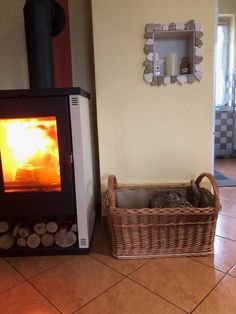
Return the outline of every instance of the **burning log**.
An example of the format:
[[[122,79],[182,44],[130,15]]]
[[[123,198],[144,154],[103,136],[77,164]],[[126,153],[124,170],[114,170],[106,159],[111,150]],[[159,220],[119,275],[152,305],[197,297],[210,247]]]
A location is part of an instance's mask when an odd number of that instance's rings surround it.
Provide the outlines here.
[[[54,242],[54,235],[50,233],[47,232],[41,236],[41,244],[45,247],[49,247],[53,246]]]
[[[26,185],[30,182],[32,183],[35,182],[34,174],[33,169],[26,167],[27,168],[21,167],[23,168],[18,168],[16,172],[16,177],[15,181],[17,182],[21,182],[21,184]]]
[[[46,230],[51,233],[53,234],[56,233],[59,227],[58,223],[55,221],[51,221],[47,223],[46,226]]]
[[[18,238],[16,243],[18,247],[26,247],[27,246],[27,242],[25,238],[21,237]]]
[[[27,246],[31,248],[37,248],[40,244],[41,240],[40,242],[40,236],[38,234],[34,233],[32,233],[32,235],[31,233],[27,239]]]
[[[46,225],[44,222],[38,222],[40,223],[36,223],[34,226],[34,230],[36,234],[41,235],[45,234],[47,232]]]
[[[55,243],[60,247],[61,247],[65,248],[70,247],[75,244],[77,240],[77,236],[74,232],[70,230],[70,225],[66,224],[65,224],[61,226],[60,227],[56,234],[55,235]]]

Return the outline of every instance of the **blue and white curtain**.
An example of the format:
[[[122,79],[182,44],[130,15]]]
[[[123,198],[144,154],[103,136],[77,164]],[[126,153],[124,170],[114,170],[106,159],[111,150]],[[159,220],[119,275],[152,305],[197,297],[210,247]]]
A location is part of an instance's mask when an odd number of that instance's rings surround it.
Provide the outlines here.
[[[236,105],[236,68],[233,69],[228,71],[227,76],[227,90],[226,90],[228,106],[231,107]]]
[[[229,27],[227,23],[219,22],[217,33],[217,43],[216,66],[216,106],[219,107],[224,107],[228,105],[228,88],[229,86],[228,81],[231,74],[229,75],[228,65],[229,57]]]

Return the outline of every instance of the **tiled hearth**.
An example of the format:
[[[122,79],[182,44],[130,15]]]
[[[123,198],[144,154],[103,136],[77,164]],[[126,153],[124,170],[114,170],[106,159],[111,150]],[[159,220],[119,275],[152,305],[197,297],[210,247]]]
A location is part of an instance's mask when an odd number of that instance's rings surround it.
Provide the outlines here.
[[[54,256],[48,257],[6,258],[0,260],[0,300],[1,308],[0,313],[19,314],[45,313],[106,314],[114,313],[167,314],[177,313],[216,314],[235,314],[236,302],[236,210],[236,188],[221,188],[220,191],[223,208],[220,214],[217,227],[214,257],[182,258],[170,258],[147,260],[117,260],[111,257],[111,251],[108,233],[104,223],[96,227],[91,253],[86,256]]]

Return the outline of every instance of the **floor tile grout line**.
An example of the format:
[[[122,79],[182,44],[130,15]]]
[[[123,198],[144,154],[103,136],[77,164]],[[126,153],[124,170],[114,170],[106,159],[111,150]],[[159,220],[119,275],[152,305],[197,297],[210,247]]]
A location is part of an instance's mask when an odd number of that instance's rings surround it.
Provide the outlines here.
[[[22,277],[26,280],[28,279],[16,269],[9,261],[4,258],[3,258],[6,263],[12,268]]]
[[[23,276],[11,265],[10,265],[17,273],[21,275],[24,280],[21,282],[0,292],[0,294],[15,288],[16,287],[20,285],[24,285],[22,284],[27,283],[31,285],[43,298],[44,299],[48,301],[53,307],[61,313],[63,314],[63,312],[62,312],[49,300],[34,286],[32,284],[28,279]]]
[[[217,234],[215,234],[215,235],[224,239],[231,240],[229,241],[236,242],[236,240],[231,239]]]
[[[57,310],[62,314],[64,313],[44,295],[30,280],[38,275],[43,273],[50,269],[55,267],[60,264],[62,264],[67,261],[72,259],[76,256],[72,256],[72,257],[65,261],[59,263],[42,272],[35,275],[33,277],[27,278],[25,276],[18,272],[18,270],[6,260],[4,259],[16,272],[22,276],[25,280],[20,283],[20,284],[28,282],[26,283],[28,283],[46,300]],[[122,275],[121,273],[117,272],[123,276],[123,278],[107,289],[100,294],[81,307],[75,310],[72,314],[74,313],[83,307],[97,297],[113,287],[123,280],[126,279],[126,276]],[[110,267],[106,265],[109,268],[111,268],[113,271],[114,269]],[[104,265],[102,262],[98,261],[98,263],[99,262]],[[89,253],[88,256],[92,257]],[[96,262],[97,260],[95,258]],[[12,288],[7,289],[8,290]]]
[[[227,206],[223,208],[218,212],[220,216],[221,215],[224,215],[224,212],[230,208],[231,207],[236,205],[236,201],[234,202],[230,205]],[[220,201],[221,203],[221,200]]]
[[[214,267],[206,264],[200,261],[194,259],[194,257],[188,257],[190,259],[195,262],[199,263],[210,268],[218,271],[224,274],[227,274],[227,271],[224,271]],[[198,256],[195,257],[196,259],[197,257]],[[199,257],[201,257],[200,255]]]
[[[231,277],[232,278],[236,279],[236,276],[234,275],[229,274],[231,273],[227,273],[226,275]]]
[[[19,286],[20,285],[21,285],[27,282],[28,281],[24,279],[24,280],[12,286],[1,291],[0,290],[0,294],[6,292]]]
[[[61,313],[63,314],[63,312],[54,305],[46,296],[42,294],[40,290],[30,282],[31,279],[38,275],[40,274],[38,274],[32,277],[28,278],[27,278],[22,274],[12,265],[11,265],[9,261],[4,259],[13,269],[25,279],[22,283],[26,283],[26,282],[32,286],[42,297],[46,300],[57,310]],[[67,261],[72,259],[73,257],[73,256],[67,260],[57,264],[52,267],[50,267],[50,269],[57,266],[57,265],[62,264]],[[48,269],[44,271],[45,273]],[[39,273],[41,274],[44,272]]]
[[[30,279],[34,278],[32,276],[29,280],[27,279],[27,280],[31,286],[37,290],[40,294],[42,296],[51,304],[61,313],[63,314],[63,311],[62,311],[54,304],[42,293],[41,292],[33,283],[29,281]],[[126,278],[123,274],[123,278],[107,289],[101,293],[97,295],[97,296],[81,307],[80,307],[71,313],[72,314],[79,310],[87,304],[91,302],[99,296],[107,291],[113,287]],[[60,265],[59,264],[63,264],[65,262],[67,261],[62,262],[54,266]],[[73,259],[76,256],[72,256],[69,260]],[[91,257],[93,257],[89,255],[91,254],[86,255]],[[101,261],[97,261],[99,262],[102,264],[104,264],[100,262]],[[109,268],[111,268],[113,270],[110,266]],[[117,272],[117,273],[121,274],[118,272]],[[35,277],[36,276],[38,275],[33,276]]]
[[[106,264],[95,257],[89,254],[89,256],[104,266],[105,266],[121,275],[125,278],[127,276],[123,274],[109,265]]]
[[[236,277],[230,274],[230,273],[232,270],[236,265],[236,263],[234,263],[232,267],[228,270],[227,275],[230,275],[232,277],[236,278]]]
[[[131,273],[125,274],[121,273],[121,272],[109,265],[108,265],[100,260],[94,256],[92,255],[88,255],[90,256],[95,259],[95,260],[108,267],[114,271],[115,271],[123,276],[127,278],[130,274],[131,274],[145,265],[149,262],[150,262],[149,258],[146,262],[139,266],[135,269],[130,272]]]
[[[57,310],[61,313],[63,314],[64,313],[44,295],[30,280],[39,275],[47,271],[52,268],[56,267],[56,266],[64,263],[74,258],[74,256],[72,256],[72,257],[53,266],[41,272],[36,274],[33,276],[28,278],[26,277],[17,270],[9,261],[4,259],[5,262],[11,267],[22,277],[23,281],[13,287],[10,288],[3,291],[2,292],[9,290],[19,285],[27,282],[29,284],[46,300]],[[108,265],[105,264],[99,260],[89,254],[88,256],[89,256],[101,264],[105,266],[106,266],[112,270],[117,272],[118,274],[122,275],[123,278],[110,287],[99,294],[94,298],[85,304],[81,307],[75,310],[72,314],[74,313],[104,293],[112,288],[125,279],[129,279],[128,276],[152,260],[148,260],[143,264],[141,265],[129,274],[125,275],[114,269]]]
[[[230,217],[230,218],[236,218],[236,216],[231,216],[231,215],[228,215],[223,213],[224,211],[226,211],[227,209],[224,210],[219,214],[223,216]],[[229,209],[229,208],[228,208]]]
[[[29,280],[39,275],[45,273],[43,272],[47,272],[47,271],[52,269],[53,268],[58,266],[74,258],[74,256],[72,256],[72,257],[60,262],[55,265],[51,266],[43,271],[41,271],[38,273],[28,278],[27,279]]]
[[[195,307],[190,313],[190,314],[194,312],[204,301],[211,293],[223,280],[227,275],[227,272],[226,275],[225,273],[223,277],[222,275],[222,277],[216,284],[205,296]]]
[[[115,284],[104,291],[79,308],[75,310],[72,314],[81,309],[103,294],[105,293],[117,285],[122,281],[126,279],[130,280],[136,284],[137,284],[154,295],[159,297],[164,300],[170,304],[183,311],[186,313],[189,313],[187,312],[173,303],[172,303],[166,299],[161,296],[157,294],[151,290],[142,285],[131,278],[129,276],[131,275],[139,269],[146,265],[150,262],[152,261],[152,259],[148,259],[145,263],[141,265],[130,273],[126,275],[123,274],[118,271],[110,266],[102,262],[95,257],[94,256],[90,256],[93,258],[97,261],[120,274],[124,277],[123,278]]]
[[[162,296],[146,287],[132,278],[128,277],[126,278],[132,281],[148,291],[154,295],[159,297],[170,304],[179,309],[185,312],[186,313],[190,313],[185,310],[181,308],[175,304],[170,301],[171,300],[166,299]]]
[[[236,242],[236,240],[234,240],[224,237],[220,235],[215,234],[215,237],[217,237],[229,240],[229,241]]]
[[[4,258],[5,261],[19,274],[24,278],[27,280],[29,280],[47,271],[51,269],[68,261],[72,259],[73,258],[75,257],[73,255],[72,257],[67,259],[68,260],[62,261],[60,262],[42,271],[41,271],[38,273],[32,276],[28,277],[27,277],[23,274],[19,272],[21,271],[17,271],[19,270],[7,260]]]
[[[71,313],[72,314],[73,314],[80,310],[92,302],[96,299],[104,294],[113,288],[121,282],[125,280],[126,279],[128,278],[124,277],[122,278],[120,279],[122,280],[120,280],[105,290],[97,295],[86,303]]]
[[[33,288],[46,300],[58,311],[62,314],[63,314],[63,311],[62,311],[53,303],[40,291],[37,287],[33,285],[34,284],[29,281],[31,280],[27,280],[27,281],[32,287]]]
[[[134,270],[132,271],[126,276],[127,278],[135,272],[145,266],[152,261],[152,259],[148,259],[145,263],[141,265]]]

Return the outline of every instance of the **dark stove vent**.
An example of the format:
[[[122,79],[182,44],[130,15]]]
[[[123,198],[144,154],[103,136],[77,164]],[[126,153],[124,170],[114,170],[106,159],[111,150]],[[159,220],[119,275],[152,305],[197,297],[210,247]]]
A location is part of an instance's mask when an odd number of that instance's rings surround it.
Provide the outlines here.
[[[77,96],[71,96],[71,101],[72,105],[79,105],[79,101]]]

